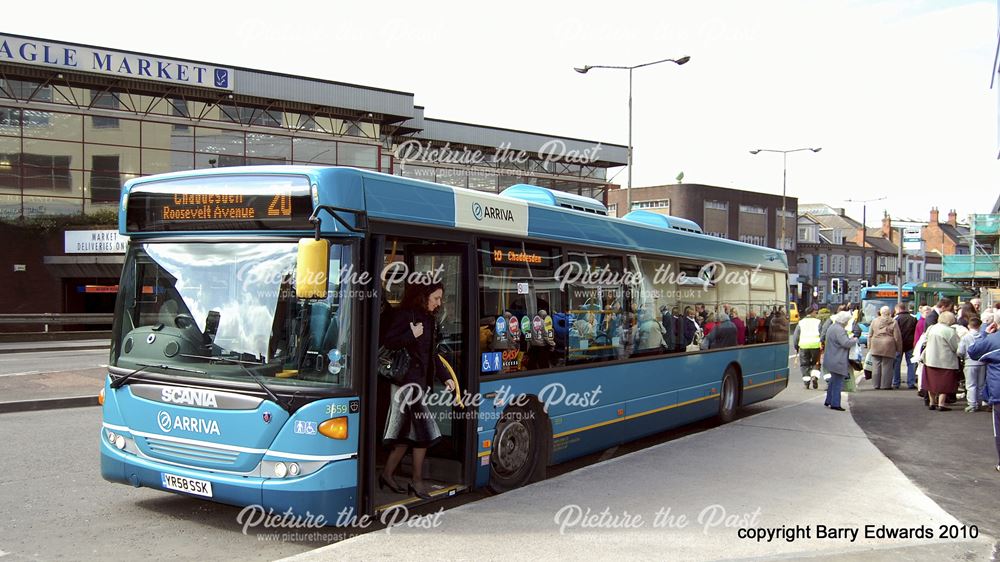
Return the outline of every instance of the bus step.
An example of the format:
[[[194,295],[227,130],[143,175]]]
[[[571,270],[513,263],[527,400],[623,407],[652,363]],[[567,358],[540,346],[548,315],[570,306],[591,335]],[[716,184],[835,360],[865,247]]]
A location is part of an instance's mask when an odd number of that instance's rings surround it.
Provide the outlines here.
[[[385,502],[375,507],[376,516],[388,510],[401,506],[409,508],[453,496],[468,489],[467,486],[460,484],[449,484],[441,482],[427,481],[427,493],[432,497],[429,499],[422,499],[415,496],[406,496],[389,492],[377,491],[376,501],[380,501]]]

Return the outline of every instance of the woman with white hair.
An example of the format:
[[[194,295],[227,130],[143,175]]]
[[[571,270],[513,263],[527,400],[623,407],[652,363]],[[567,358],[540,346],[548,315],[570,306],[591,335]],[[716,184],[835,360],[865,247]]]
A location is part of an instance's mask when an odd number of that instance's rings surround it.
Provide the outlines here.
[[[831,376],[827,390],[825,405],[833,410],[845,411],[841,406],[841,389],[847,376],[851,376],[851,371],[848,360],[849,352],[858,340],[847,335],[846,327],[851,318],[850,312],[840,311],[832,317],[833,321],[826,334],[826,346],[823,358],[824,365],[829,372]]]
[[[951,409],[946,406],[947,395],[957,393],[959,364],[957,352],[959,343],[959,338],[952,326],[956,323],[956,315],[948,310],[940,313],[937,323],[928,328],[926,335],[926,347],[924,351],[924,385],[929,395],[929,410],[947,411]]]
[[[902,338],[899,326],[892,317],[891,310],[888,306],[882,306],[879,311],[879,315],[871,324],[868,340],[868,345],[872,358],[872,381],[874,390],[890,390],[892,386],[893,374],[893,369],[895,365],[895,358],[902,350]]]

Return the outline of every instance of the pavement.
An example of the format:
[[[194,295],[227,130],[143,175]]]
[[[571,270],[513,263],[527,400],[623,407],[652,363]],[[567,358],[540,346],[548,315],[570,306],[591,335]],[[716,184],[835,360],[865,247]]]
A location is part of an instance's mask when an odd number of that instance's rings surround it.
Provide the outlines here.
[[[788,405],[584,468],[510,492],[471,503],[403,526],[371,532],[285,560],[304,561],[390,559],[404,553],[410,559],[541,559],[574,560],[613,556],[642,559],[702,560],[816,558],[839,560],[955,560],[988,559],[994,550],[993,539],[981,531],[977,539],[938,539],[942,524],[961,530],[964,525],[915,484],[869,440],[850,412],[840,413],[822,407],[823,392],[807,391],[794,384],[779,396],[793,399]],[[878,535],[879,529],[925,529],[930,530],[931,538],[886,538]],[[858,537],[819,538],[820,526],[857,531]],[[779,534],[770,541],[744,537],[748,530],[771,529]],[[844,401],[851,411],[859,400]],[[787,541],[792,528],[800,534]],[[882,400],[880,393],[871,392],[873,400]]]
[[[26,342],[0,342],[0,413],[97,405],[97,395],[102,387],[107,370],[102,365],[107,362],[107,349],[110,343],[106,340],[93,340]]]

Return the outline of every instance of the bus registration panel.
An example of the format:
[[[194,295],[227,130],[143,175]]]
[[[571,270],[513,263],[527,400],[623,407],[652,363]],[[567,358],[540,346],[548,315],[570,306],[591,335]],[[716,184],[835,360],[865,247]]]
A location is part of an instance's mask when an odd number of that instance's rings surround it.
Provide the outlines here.
[[[161,473],[161,479],[163,487],[169,489],[193,494],[210,498],[213,496],[212,491],[211,482],[184,477],[165,473]]]

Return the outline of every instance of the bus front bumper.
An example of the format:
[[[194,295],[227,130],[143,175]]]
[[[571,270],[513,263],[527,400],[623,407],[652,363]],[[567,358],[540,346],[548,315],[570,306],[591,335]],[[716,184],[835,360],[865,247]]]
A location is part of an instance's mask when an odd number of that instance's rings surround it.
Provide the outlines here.
[[[332,462],[305,476],[281,478],[266,478],[192,469],[165,463],[118,450],[104,439],[101,439],[101,475],[107,481],[155,489],[241,507],[258,506],[267,514],[282,515],[291,510],[289,515],[316,523],[323,517],[319,525],[334,525],[343,514],[357,514],[357,458]],[[211,483],[211,497],[170,489],[164,486],[164,474]],[[252,517],[240,515],[241,524]]]

